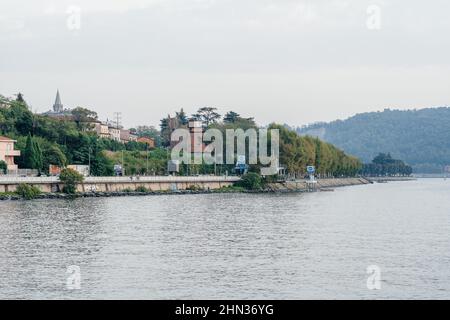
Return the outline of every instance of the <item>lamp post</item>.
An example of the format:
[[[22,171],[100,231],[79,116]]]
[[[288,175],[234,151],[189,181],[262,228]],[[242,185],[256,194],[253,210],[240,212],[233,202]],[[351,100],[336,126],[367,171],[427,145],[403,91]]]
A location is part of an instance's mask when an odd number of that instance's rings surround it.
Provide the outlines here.
[[[124,151],[122,148],[122,162],[121,160],[122,164],[122,176],[125,176],[125,172],[124,161]]]
[[[146,145],[146,174],[148,177],[149,163],[149,154],[148,147],[149,147],[147,143]]]
[[[215,149],[214,154],[215,158],[214,165],[214,173],[216,177],[217,175],[217,154]]]
[[[88,176],[91,176],[91,147],[89,144],[88,159],[88,167],[89,169]]]

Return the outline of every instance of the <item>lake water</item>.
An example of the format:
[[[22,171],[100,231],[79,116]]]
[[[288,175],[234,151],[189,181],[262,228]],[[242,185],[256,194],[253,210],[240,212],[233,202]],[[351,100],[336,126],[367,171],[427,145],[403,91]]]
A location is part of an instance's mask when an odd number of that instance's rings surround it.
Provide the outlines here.
[[[425,179],[417,181],[338,188],[333,192],[280,195],[257,195],[235,194],[161,196],[62,200],[43,200],[0,203],[0,298],[38,299],[94,299],[308,299],[315,298],[334,299],[429,298],[450,299],[450,182],[442,179]],[[373,264],[380,270],[381,290],[369,290],[367,268]],[[80,270],[80,290],[72,290],[66,285],[69,266],[78,266]]]

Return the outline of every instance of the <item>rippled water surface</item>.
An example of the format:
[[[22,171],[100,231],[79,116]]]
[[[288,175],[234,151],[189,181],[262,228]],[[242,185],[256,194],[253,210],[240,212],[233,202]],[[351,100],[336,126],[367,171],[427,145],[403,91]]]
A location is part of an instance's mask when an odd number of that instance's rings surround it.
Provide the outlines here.
[[[334,192],[282,195],[255,195],[233,194],[164,196],[63,200],[46,200],[11,202],[0,202],[0,298],[41,299],[121,298],[130,299],[274,299],[344,298],[357,299],[390,298],[450,298],[450,181],[428,179],[416,181],[341,188]],[[78,265],[81,271],[81,290],[67,290],[67,266]],[[377,265],[381,270],[381,290],[367,290],[367,270],[369,265]]]

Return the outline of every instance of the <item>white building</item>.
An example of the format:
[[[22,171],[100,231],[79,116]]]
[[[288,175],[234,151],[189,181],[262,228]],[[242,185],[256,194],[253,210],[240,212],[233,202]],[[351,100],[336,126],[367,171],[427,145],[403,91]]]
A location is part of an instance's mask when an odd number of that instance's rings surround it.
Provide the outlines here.
[[[120,142],[121,140],[121,129],[116,127],[108,126],[109,136],[110,134],[110,139],[116,141]]]
[[[96,122],[94,128],[95,131],[100,138],[102,138],[109,139],[110,137],[109,129],[108,125],[100,122]]]
[[[131,133],[130,130],[121,130],[121,134],[120,136],[121,142],[126,143],[133,141],[137,141],[138,140],[138,136],[134,134]]]

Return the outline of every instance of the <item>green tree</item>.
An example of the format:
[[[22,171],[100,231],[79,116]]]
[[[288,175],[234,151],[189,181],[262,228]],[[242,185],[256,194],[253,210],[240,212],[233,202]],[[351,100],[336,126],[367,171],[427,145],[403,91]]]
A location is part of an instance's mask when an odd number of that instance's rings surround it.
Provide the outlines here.
[[[5,130],[5,128],[7,124],[6,119],[3,113],[0,113],[0,133],[3,133]]]
[[[39,173],[39,175],[42,171],[43,167],[43,154],[39,143],[37,140],[33,139],[33,145],[34,161],[34,165],[33,169],[37,169]]]
[[[236,122],[236,120],[240,118],[240,115],[237,113],[233,111],[229,111],[229,112],[225,114],[223,121],[225,123],[232,123]]]
[[[0,173],[2,174],[6,174],[7,172],[7,165],[5,161],[0,161]]]
[[[24,112],[17,118],[16,125],[15,123],[18,132],[23,135],[25,135],[33,131],[33,117],[31,113],[29,112]]]
[[[19,195],[23,198],[30,200],[36,198],[40,193],[41,195],[41,191],[38,187],[27,184],[22,183],[17,187],[16,192]]]
[[[261,190],[263,187],[263,181],[260,175],[256,173],[252,172],[250,172],[242,176],[241,180],[236,183],[237,187],[242,187],[248,190]]]
[[[24,98],[23,94],[20,92],[16,95],[16,101],[26,104]]]
[[[78,130],[85,130],[88,128],[89,124],[95,121],[97,121],[98,117],[97,113],[86,108],[78,107],[71,111],[72,117],[77,126]]]
[[[198,110],[196,114],[193,115],[193,119],[204,122],[207,127],[211,124],[216,123],[219,118],[220,120],[221,115],[216,112],[218,108],[208,107],[203,107]]]
[[[63,190],[64,193],[71,194],[75,194],[77,190],[77,185],[83,182],[84,178],[81,174],[76,171],[72,169],[67,168],[62,170],[60,174],[59,179],[64,185]]]
[[[406,165],[403,161],[392,158],[391,153],[379,153],[372,161],[372,163],[366,164],[363,167],[361,171],[362,174],[368,176],[395,176],[399,175],[404,176],[408,176],[412,174],[412,166]]]
[[[15,101],[11,101],[11,106],[8,110],[8,118],[14,119],[14,128],[18,133],[22,135],[26,135],[33,131],[33,115],[24,103],[20,102],[13,100]]]
[[[33,144],[32,138],[30,133],[28,135],[24,152],[22,154],[23,160],[22,162],[25,168],[32,169],[35,165],[35,163],[34,156],[35,158]]]
[[[332,145],[315,138],[307,136],[303,137],[281,125],[271,124],[268,129],[278,129],[280,136],[280,164],[285,167],[289,173],[301,176],[306,174],[306,167],[309,165],[316,165],[317,174],[339,176],[353,176],[357,174],[361,168],[361,163],[357,158],[347,155],[342,151]]]
[[[42,151],[40,145],[36,140],[32,138],[31,134],[29,134],[27,138],[26,145],[24,151],[22,155],[23,158],[22,162],[26,169],[36,169],[40,172],[42,171],[43,163],[43,156]]]
[[[180,111],[181,112],[176,112],[176,117],[178,121],[178,123],[182,126],[184,126],[188,124],[188,119],[185,112],[184,111],[182,107]]]
[[[161,135],[161,141],[162,145],[167,147],[168,146],[170,145],[171,134],[170,121],[170,116],[169,116],[166,118],[161,119],[160,123]]]
[[[56,165],[62,167],[66,166],[67,162],[67,159],[65,155],[57,145],[54,144],[44,151],[43,152],[44,159],[43,161],[44,165],[44,169],[49,167],[49,165]]]

